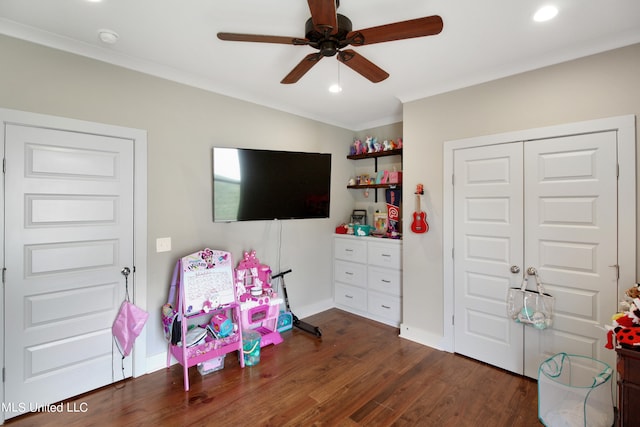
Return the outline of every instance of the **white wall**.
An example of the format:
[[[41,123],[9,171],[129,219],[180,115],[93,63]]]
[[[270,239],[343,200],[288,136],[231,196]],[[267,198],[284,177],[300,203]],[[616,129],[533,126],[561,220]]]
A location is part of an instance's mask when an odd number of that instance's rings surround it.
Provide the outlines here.
[[[164,354],[166,349],[159,318],[160,308],[166,301],[171,274],[177,258],[207,246],[231,251],[237,259],[244,250],[255,249],[261,261],[270,265],[274,270],[292,268],[294,272],[286,277],[292,307],[299,318],[332,305],[331,233],[353,210],[353,198],[346,188],[352,165],[346,158],[354,132],[212,93],[4,36],[0,36],[0,107],[148,130],[148,274],[147,306],[151,314],[147,326],[147,356]],[[246,222],[225,224],[212,222],[211,183],[211,150],[213,146],[232,146],[332,153],[332,186],[330,219]],[[155,253],[155,240],[161,237],[172,237],[172,252]]]
[[[437,348],[443,335],[443,257],[451,255],[443,252],[443,145],[445,141],[631,114],[640,115],[640,44],[623,48],[479,85],[411,102],[404,104],[404,189],[413,188],[418,181],[425,184],[425,207],[430,228],[428,233],[420,235],[405,232],[403,252],[403,322],[401,334]],[[408,220],[412,209],[404,209],[405,224]],[[620,284],[623,289],[634,284]],[[408,199],[405,191],[405,206]]]
[[[244,250],[255,249],[262,262],[295,270],[287,279],[291,303],[298,316],[310,314],[331,303],[331,235],[335,226],[348,219],[352,209],[370,202],[345,187],[349,178],[355,174],[356,163],[345,158],[354,136],[374,135],[383,138],[404,137],[404,223],[410,224],[415,184],[424,183],[426,192],[423,202],[430,228],[429,234],[404,233],[403,333],[436,348],[443,334],[442,145],[444,141],[606,117],[640,113],[640,44],[405,104],[403,122],[357,133],[77,56],[0,35],[0,107],[42,113],[148,130],[148,206],[149,284],[147,304],[150,310],[147,351],[148,356],[164,354],[158,308],[165,302],[171,271],[178,257],[206,246],[229,250],[238,258]],[[211,149],[214,145],[333,152],[331,219],[323,220],[214,224],[211,219]],[[172,237],[172,252],[155,253],[155,239],[161,237]]]

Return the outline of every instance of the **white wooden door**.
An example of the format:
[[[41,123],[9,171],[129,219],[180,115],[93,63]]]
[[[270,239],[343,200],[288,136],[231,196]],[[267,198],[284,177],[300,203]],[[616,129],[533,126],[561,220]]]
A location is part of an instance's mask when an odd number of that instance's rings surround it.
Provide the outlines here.
[[[112,342],[111,326],[125,293],[125,281],[120,272],[124,266],[133,267],[133,144],[131,140],[77,132],[8,124],[5,128],[5,154],[6,162],[5,185],[5,348],[5,417],[9,418],[36,409],[38,405],[50,404],[111,383],[131,374],[131,358],[125,358],[123,375],[121,357]]]
[[[517,373],[536,378],[538,366],[545,356],[563,351],[589,356],[612,363],[613,352],[603,350],[605,333],[595,326],[607,324],[617,305],[617,276],[615,266],[617,262],[617,219],[616,136],[613,131],[460,150],[454,154],[454,217],[455,351]],[[508,286],[518,286],[528,266],[535,268],[546,290],[556,298],[556,314],[553,328],[541,331],[513,323],[506,316],[506,295]],[[518,233],[522,236],[521,249],[507,248],[509,243],[516,243]],[[506,173],[517,170],[525,178],[520,182]],[[507,195],[500,183],[513,182],[512,192]],[[480,205],[488,215],[478,217],[472,210]],[[503,224],[511,230],[494,232],[497,224]],[[523,196],[518,207],[514,193],[519,191]],[[509,266],[518,266],[521,272],[514,276]],[[488,208],[503,203],[503,218],[500,210]],[[479,246],[476,241],[502,243]],[[511,215],[523,218],[519,227]],[[529,289],[535,289],[535,279],[529,281]]]
[[[525,348],[524,375],[536,378],[539,365],[548,356],[561,352],[565,352],[592,357],[615,366],[615,353],[604,348],[605,333],[597,327],[610,323],[610,318],[617,308],[617,177],[616,131],[609,131],[542,140],[524,143],[525,173],[525,267],[534,267],[548,293],[556,297],[556,312],[553,328],[542,331],[525,328]]]
[[[454,215],[455,233],[454,237],[455,317],[455,352],[516,372],[522,371],[523,347],[523,330],[506,316],[506,296],[508,288],[521,285],[521,274],[511,272],[511,266],[521,268],[523,261],[523,200],[522,143],[512,143],[461,150],[455,153],[454,162]]]

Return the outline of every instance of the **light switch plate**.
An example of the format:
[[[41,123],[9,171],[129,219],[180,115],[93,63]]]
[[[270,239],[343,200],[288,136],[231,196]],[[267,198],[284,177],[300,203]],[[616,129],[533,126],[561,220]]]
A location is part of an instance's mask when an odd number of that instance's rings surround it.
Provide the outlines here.
[[[157,238],[156,241],[156,251],[159,252],[164,252],[171,251],[171,239],[170,237],[166,237],[164,238]]]

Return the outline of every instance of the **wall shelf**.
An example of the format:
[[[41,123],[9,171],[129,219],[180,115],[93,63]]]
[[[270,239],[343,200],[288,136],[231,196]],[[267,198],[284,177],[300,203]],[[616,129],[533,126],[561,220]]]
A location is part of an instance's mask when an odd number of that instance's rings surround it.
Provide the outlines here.
[[[397,149],[389,150],[384,151],[368,153],[353,155],[347,155],[347,158],[353,160],[357,160],[371,158],[383,157],[395,155],[402,155],[402,148]]]
[[[397,149],[353,155],[347,155],[347,159],[354,160],[374,159],[375,166],[373,171],[378,172],[378,157],[396,156],[400,156],[400,161],[402,166],[402,147]],[[386,183],[384,184],[380,184],[348,185],[347,189],[386,189],[390,188],[393,189],[402,187],[402,183]],[[377,190],[375,193],[375,202],[378,202]]]
[[[395,189],[393,188],[401,187],[402,185],[398,183],[393,183],[395,184],[377,184],[355,185],[348,185],[347,188],[352,189],[369,189],[390,188]]]

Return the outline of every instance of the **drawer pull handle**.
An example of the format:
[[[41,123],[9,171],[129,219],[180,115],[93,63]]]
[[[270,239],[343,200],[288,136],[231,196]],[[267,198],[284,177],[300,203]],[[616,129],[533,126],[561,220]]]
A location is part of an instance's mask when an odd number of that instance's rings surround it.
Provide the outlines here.
[[[381,281],[384,283],[389,284],[392,282],[390,280],[382,279]]]
[[[352,299],[353,299],[353,296],[345,294],[345,298]]]
[[[390,306],[382,305],[380,306],[385,309],[390,309],[391,307]]]
[[[354,275],[354,273],[346,271],[345,274],[348,275]]]
[[[353,249],[345,249],[345,252],[353,252]]]
[[[384,253],[380,255],[383,257],[391,257],[391,255],[389,254],[384,254]]]

